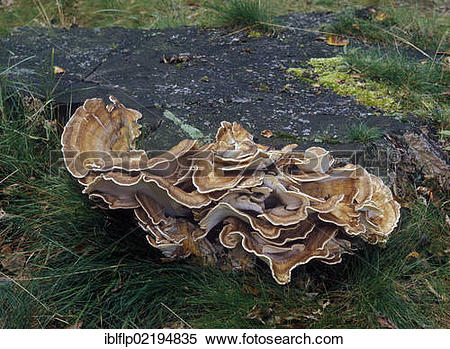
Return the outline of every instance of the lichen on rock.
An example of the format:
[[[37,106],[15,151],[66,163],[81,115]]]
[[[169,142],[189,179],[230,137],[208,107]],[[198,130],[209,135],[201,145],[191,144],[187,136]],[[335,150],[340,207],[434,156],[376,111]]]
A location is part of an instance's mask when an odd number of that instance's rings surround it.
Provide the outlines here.
[[[291,74],[305,82],[318,85],[329,88],[340,95],[349,96],[353,96],[361,104],[378,108],[383,111],[389,113],[393,113],[401,111],[401,107],[399,102],[395,97],[395,92],[385,85],[370,79],[364,78],[357,74],[353,74],[345,63],[344,57],[339,56],[328,58],[312,58],[307,62],[310,67],[302,68],[300,67],[287,69],[287,73]]]

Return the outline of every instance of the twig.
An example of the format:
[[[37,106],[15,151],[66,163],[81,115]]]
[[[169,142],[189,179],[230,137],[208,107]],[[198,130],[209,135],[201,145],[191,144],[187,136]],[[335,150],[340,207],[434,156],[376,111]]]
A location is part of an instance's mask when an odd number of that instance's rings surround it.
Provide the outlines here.
[[[250,28],[251,28],[251,26],[247,26],[243,28],[242,28],[231,33],[227,34],[227,36],[230,36],[241,32]]]
[[[442,44],[444,40],[447,36],[447,30],[442,36],[438,46],[436,49],[433,59],[432,63],[429,70],[431,71],[434,65],[439,51]]]
[[[192,326],[184,320],[177,314],[166,305],[164,303],[160,302],[161,305],[163,306],[179,319],[181,321],[190,328],[192,328]]]
[[[406,44],[412,47],[421,53],[425,56],[430,59],[432,59],[433,58],[424,51],[412,43],[398,35],[391,32],[382,28],[380,28],[382,31],[392,36]]]
[[[79,271],[70,273],[53,275],[51,276],[36,277],[32,278],[22,278],[19,280],[23,281],[42,280],[46,280],[61,277],[65,277],[70,276],[87,273],[93,272],[106,270],[126,266],[126,264],[117,264],[117,265],[105,267]]]
[[[49,307],[45,304],[42,302],[28,290],[18,282],[17,281],[6,274],[0,271],[0,274],[4,276],[6,278],[10,280],[16,285],[24,291],[38,303],[45,309],[50,312],[51,311]]]
[[[263,22],[257,22],[260,24],[277,27],[286,29],[303,31],[306,32],[321,34],[335,35],[342,36],[344,36],[343,35],[330,32],[321,31],[317,30],[307,29],[303,28],[293,27],[281,25],[271,23]]]
[[[15,174],[15,173],[19,171],[19,169],[17,169],[11,173],[1,180],[0,179],[0,184],[1,184],[5,181],[10,177]]]

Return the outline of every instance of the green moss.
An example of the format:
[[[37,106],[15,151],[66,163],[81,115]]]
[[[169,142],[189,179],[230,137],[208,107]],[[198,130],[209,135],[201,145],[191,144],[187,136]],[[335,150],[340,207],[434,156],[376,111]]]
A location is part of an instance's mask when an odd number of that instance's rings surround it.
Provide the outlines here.
[[[346,96],[354,96],[356,100],[362,104],[378,108],[387,113],[393,113],[401,111],[401,107],[399,101],[395,98],[395,94],[385,85],[369,79],[360,77],[358,74],[351,73],[342,56],[328,58],[315,58],[308,60],[309,68],[288,68],[287,72],[304,81],[310,83],[318,84],[324,87],[330,88],[338,94]]]
[[[282,131],[277,131],[275,132],[274,133],[274,137],[281,140],[288,142],[294,142],[292,143],[298,142],[302,142],[303,140],[303,139],[296,135],[291,133],[289,133]]]
[[[250,38],[258,38],[262,36],[262,33],[258,31],[254,30],[252,30],[252,32],[251,30],[247,36]]]
[[[315,81],[309,77],[310,69],[306,69],[298,67],[299,68],[291,68],[287,69],[287,71],[288,73],[293,75],[298,78],[302,81],[313,84]]]

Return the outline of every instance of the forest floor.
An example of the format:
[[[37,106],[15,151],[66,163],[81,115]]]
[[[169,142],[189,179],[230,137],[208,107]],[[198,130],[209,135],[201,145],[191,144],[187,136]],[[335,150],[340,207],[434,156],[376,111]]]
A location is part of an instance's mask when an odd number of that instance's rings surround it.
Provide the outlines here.
[[[77,328],[159,328],[163,327],[230,328],[446,328],[450,325],[449,302],[449,185],[418,170],[395,172],[398,163],[387,163],[385,156],[393,147],[391,141],[417,129],[423,131],[445,163],[448,159],[449,116],[448,95],[449,50],[446,6],[434,2],[415,9],[409,3],[378,2],[375,7],[357,7],[349,1],[338,7],[335,2],[313,1],[307,6],[294,1],[278,1],[274,19],[265,8],[251,24],[234,23],[223,16],[214,17],[214,6],[198,1],[158,1],[144,12],[141,1],[124,2],[97,1],[94,9],[87,1],[47,2],[48,1],[0,1],[0,168],[0,327]],[[179,262],[163,263],[159,254],[146,245],[144,235],[126,213],[108,214],[82,195],[77,184],[58,163],[61,130],[68,117],[85,98],[104,97],[113,93],[123,104],[143,112],[142,149],[167,149],[182,139],[194,136],[205,142],[210,139],[221,120],[240,121],[260,142],[278,147],[288,143],[298,143],[300,147],[321,146],[338,153],[361,152],[367,157],[356,161],[379,170],[378,174],[391,184],[402,207],[401,223],[385,246],[367,246],[338,265],[328,266],[314,261],[296,270],[289,286],[276,285],[263,264],[248,272],[206,266],[194,258]],[[270,130],[274,136],[266,139],[260,132]],[[386,154],[370,158],[382,148]]]

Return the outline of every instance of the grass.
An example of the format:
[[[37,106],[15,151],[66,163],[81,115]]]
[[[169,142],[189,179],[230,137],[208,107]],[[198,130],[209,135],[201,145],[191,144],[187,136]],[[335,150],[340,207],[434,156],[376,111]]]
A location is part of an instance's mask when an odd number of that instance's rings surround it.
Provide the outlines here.
[[[345,60],[352,70],[362,77],[372,79],[385,84],[392,89],[404,112],[413,114],[432,121],[437,127],[437,133],[450,129],[450,110],[448,106],[449,68],[449,62],[444,52],[448,52],[450,48],[448,38],[448,14],[443,9],[443,3],[424,4],[403,2],[397,3],[385,1],[379,3],[377,8],[359,10],[354,7],[349,7],[339,15],[336,21],[326,26],[324,30],[348,36],[372,45],[377,43],[378,47],[348,50]]]
[[[442,14],[439,6],[431,7],[419,8],[417,2],[414,6],[407,2],[396,4],[393,2],[384,2],[379,9],[369,10],[361,10],[351,7],[339,16],[337,20],[326,27],[326,30],[335,33],[349,35],[356,38],[373,43],[380,43],[389,46],[397,46],[395,45],[414,47],[432,55],[437,51],[445,51],[449,49],[448,38],[448,27],[445,22],[448,21],[448,15]]]
[[[378,127],[369,127],[361,122],[359,125],[355,125],[350,127],[347,133],[346,138],[351,142],[367,144],[376,140],[380,139],[382,135]]]
[[[449,75],[446,71],[449,65],[442,58],[435,60],[417,60],[399,52],[382,50],[378,48],[360,49],[349,50],[345,56],[345,60],[351,70],[364,76],[384,83],[391,87],[395,92],[396,97],[400,102],[403,110],[436,121],[441,129],[445,129],[450,127],[450,110],[448,106],[448,99],[447,92],[450,81]]]
[[[80,188],[65,170],[53,164],[50,154],[58,148],[62,121],[53,113],[52,102],[42,103],[24,98],[16,86],[7,81],[8,74],[2,74],[2,116],[0,120],[0,189],[2,193],[1,205],[6,214],[1,220],[0,247],[0,328],[64,328],[71,327],[94,328],[152,328],[190,326],[198,328],[336,328],[355,328],[382,327],[386,319],[400,328],[448,327],[448,284],[449,267],[446,257],[449,240],[445,215],[448,211],[449,195],[437,191],[433,199],[426,202],[412,190],[407,190],[409,209],[403,213],[401,228],[395,232],[385,248],[368,246],[353,256],[346,256],[342,264],[334,266],[311,263],[296,271],[294,280],[289,286],[280,286],[273,281],[264,265],[258,266],[254,272],[237,272],[202,266],[194,259],[176,263],[161,263],[158,254],[145,245],[143,233],[134,227],[133,219],[125,212],[105,213],[80,193]]]
[[[142,0],[135,1],[105,0],[92,1],[82,0],[53,1],[49,0],[15,0],[12,6],[0,10],[0,35],[7,35],[13,28],[26,25],[67,27],[74,25],[85,27],[121,26],[128,28],[163,28],[181,25],[199,24],[205,16],[206,10],[200,6],[201,1],[181,0],[154,0],[150,1]]]
[[[287,286],[277,285],[268,274],[266,265],[258,265],[254,272],[237,272],[202,266],[194,260],[162,264],[157,253],[147,247],[142,231],[135,229],[133,219],[124,212],[106,213],[80,193],[80,188],[68,173],[54,164],[51,154],[59,154],[59,139],[63,122],[55,115],[50,92],[44,102],[28,97],[26,86],[8,80],[9,70],[0,71],[0,210],[0,243],[0,328],[64,328],[71,327],[94,328],[154,328],[189,326],[200,328],[365,328],[382,327],[389,323],[401,328],[446,328],[450,326],[449,301],[448,222],[450,194],[428,182],[415,182],[399,189],[404,206],[400,225],[385,247],[366,246],[354,256],[346,256],[340,265],[328,266],[313,262],[295,271],[294,281]],[[200,1],[65,1],[56,6],[54,1],[15,0],[13,7],[0,12],[0,35],[6,35],[14,27],[26,24],[68,26],[73,23],[83,26],[102,26],[117,25],[134,28],[146,28],[208,23],[210,14]],[[419,110],[424,101],[444,132],[447,119],[443,92],[447,83],[440,74],[445,67],[440,60],[429,60],[423,65],[414,57],[350,51],[345,60],[353,71],[388,84],[403,92],[405,107]],[[340,9],[341,2],[311,1],[313,2],[279,1],[277,14],[300,10]],[[356,141],[370,141],[380,133],[360,124],[354,131]],[[362,32],[361,39],[388,45],[381,39],[369,38],[370,31]],[[384,28],[397,34],[397,27],[407,30],[397,22]],[[414,189],[419,186],[429,188],[431,195],[420,194]],[[411,33],[403,37],[419,45],[420,39],[412,39]],[[432,50],[436,43],[430,42],[424,50]],[[286,139],[292,136],[279,134]]]
[[[85,0],[14,0],[11,6],[5,7],[0,6],[0,36],[8,35],[16,27],[32,25],[49,27],[54,26],[67,28],[74,24],[83,27],[121,26],[128,28],[163,28],[182,25],[216,26],[222,24],[242,25],[246,26],[255,24],[255,21],[265,21],[270,20],[273,14],[280,15],[285,15],[291,12],[342,11],[342,2],[325,0],[302,1],[290,0],[234,0],[230,1],[208,0],[140,0],[129,1],[117,0],[99,0],[95,1]],[[347,5],[366,6],[373,1],[367,0],[363,1],[349,0],[343,3]],[[216,9],[224,10],[223,16],[217,13]]]
[[[250,27],[254,29],[267,30],[272,28],[265,23],[271,24],[274,20],[275,10],[272,2],[267,0],[235,0],[225,1],[213,0],[206,3],[207,8],[212,9],[215,17],[215,22],[220,25],[224,25],[234,27]]]

